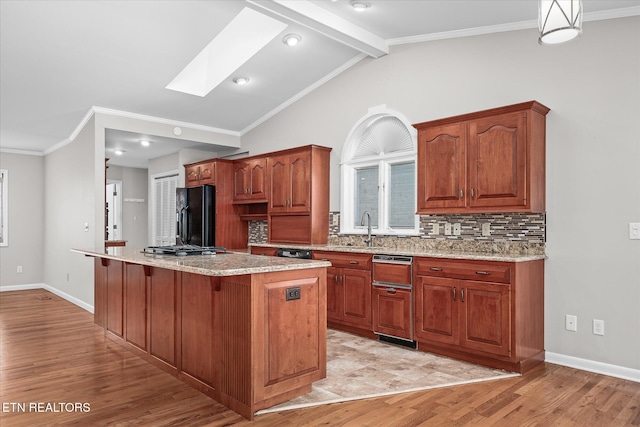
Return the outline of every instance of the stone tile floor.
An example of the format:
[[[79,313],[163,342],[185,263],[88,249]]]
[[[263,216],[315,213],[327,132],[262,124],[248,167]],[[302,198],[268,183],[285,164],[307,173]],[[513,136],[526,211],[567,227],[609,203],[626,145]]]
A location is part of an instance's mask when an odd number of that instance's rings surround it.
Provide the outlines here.
[[[504,371],[473,364],[365,338],[339,331],[328,329],[327,334],[327,377],[313,384],[312,392],[275,406],[256,412],[259,414],[353,400],[454,385],[512,377],[519,374]]]

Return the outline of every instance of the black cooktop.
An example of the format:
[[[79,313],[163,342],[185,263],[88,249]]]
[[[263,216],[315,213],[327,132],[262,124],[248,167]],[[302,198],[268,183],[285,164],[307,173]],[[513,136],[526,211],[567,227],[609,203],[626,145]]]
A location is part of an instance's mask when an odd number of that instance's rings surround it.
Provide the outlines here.
[[[175,255],[173,256],[201,255],[210,255],[220,253],[226,253],[226,249],[223,247],[204,247],[193,245],[175,245],[171,246],[148,246],[141,252],[148,254]]]

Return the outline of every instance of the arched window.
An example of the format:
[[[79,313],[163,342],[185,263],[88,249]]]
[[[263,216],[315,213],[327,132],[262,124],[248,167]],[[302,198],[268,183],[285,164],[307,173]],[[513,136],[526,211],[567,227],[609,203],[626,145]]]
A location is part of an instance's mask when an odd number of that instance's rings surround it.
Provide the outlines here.
[[[374,108],[353,127],[344,145],[341,162],[342,195],[341,206],[341,233],[365,233],[367,228],[367,211],[370,216],[373,234],[384,235],[419,235],[419,218],[416,214],[416,131],[403,116],[382,106]]]

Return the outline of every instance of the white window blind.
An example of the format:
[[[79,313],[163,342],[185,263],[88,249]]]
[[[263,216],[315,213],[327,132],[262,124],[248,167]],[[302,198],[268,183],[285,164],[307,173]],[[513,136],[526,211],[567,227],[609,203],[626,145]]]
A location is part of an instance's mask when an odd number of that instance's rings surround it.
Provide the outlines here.
[[[417,235],[419,231],[419,217],[416,213],[416,133],[414,128],[398,114],[386,109],[377,109],[366,116],[355,125],[346,141],[342,157],[342,178],[341,233],[366,233],[366,224],[362,225],[363,213],[368,212],[371,218],[372,233],[380,235]]]
[[[154,223],[153,225],[154,245],[158,246],[169,245],[174,245],[176,236],[176,190],[178,183],[178,175],[158,177],[154,178]]]

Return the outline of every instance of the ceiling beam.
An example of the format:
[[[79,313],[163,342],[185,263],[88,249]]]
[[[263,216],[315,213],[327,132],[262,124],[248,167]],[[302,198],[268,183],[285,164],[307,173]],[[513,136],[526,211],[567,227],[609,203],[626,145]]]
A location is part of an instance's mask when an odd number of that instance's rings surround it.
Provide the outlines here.
[[[388,54],[388,43],[380,37],[306,0],[247,0],[247,3],[305,26],[337,41],[375,58]]]

